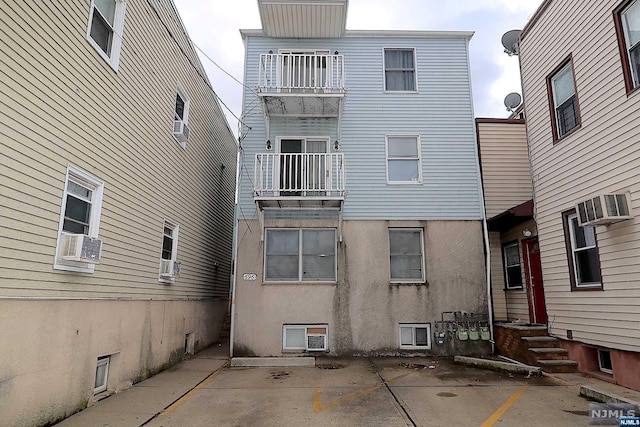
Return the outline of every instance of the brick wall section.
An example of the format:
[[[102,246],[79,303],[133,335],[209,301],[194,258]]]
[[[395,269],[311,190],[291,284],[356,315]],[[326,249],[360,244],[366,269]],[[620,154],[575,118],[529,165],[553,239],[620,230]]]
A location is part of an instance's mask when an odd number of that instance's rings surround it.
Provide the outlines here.
[[[535,365],[537,362],[535,355],[528,351],[531,345],[522,339],[522,337],[537,336],[547,336],[547,330],[538,328],[534,329],[522,327],[512,326],[506,327],[496,324],[494,328],[494,337],[496,344],[496,348],[498,353],[507,357],[529,364]]]

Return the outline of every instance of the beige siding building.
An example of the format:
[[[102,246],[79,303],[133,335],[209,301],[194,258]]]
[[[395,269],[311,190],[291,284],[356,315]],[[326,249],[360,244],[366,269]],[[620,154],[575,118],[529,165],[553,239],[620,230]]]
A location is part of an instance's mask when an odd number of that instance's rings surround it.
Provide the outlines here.
[[[532,274],[532,263],[536,261],[535,254],[528,253],[537,246],[537,230],[533,215],[533,196],[526,133],[525,120],[520,118],[500,119],[488,119],[478,118],[476,122],[477,136],[480,156],[487,222],[489,230],[492,294],[494,315],[496,322],[505,321],[523,323],[546,323],[541,273]],[[539,271],[539,263],[534,267]]]
[[[171,0],[148,2],[114,0],[71,2],[29,2],[9,0],[0,4],[0,204],[0,424],[13,426],[53,424],[106,394],[119,391],[217,340],[228,307],[236,154],[236,144],[217,99]]]
[[[574,359],[578,360],[580,370],[640,390],[640,262],[640,173],[640,109],[638,45],[640,0],[550,1],[546,0],[522,33],[519,45],[539,237],[550,332],[560,338]]]

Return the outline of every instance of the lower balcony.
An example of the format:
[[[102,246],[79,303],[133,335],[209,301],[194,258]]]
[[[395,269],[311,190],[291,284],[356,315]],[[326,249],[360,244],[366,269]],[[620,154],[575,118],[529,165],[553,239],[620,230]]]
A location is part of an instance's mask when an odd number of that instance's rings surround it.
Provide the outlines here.
[[[267,208],[341,208],[345,198],[345,186],[346,172],[343,154],[333,153],[265,153],[256,155],[255,163],[254,190],[254,198],[260,210]]]

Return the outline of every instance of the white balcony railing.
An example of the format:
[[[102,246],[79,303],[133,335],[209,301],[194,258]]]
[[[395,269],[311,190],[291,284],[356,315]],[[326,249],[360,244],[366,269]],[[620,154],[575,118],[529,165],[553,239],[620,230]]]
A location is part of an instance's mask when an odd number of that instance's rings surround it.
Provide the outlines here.
[[[304,197],[327,198],[344,197],[346,173],[343,154],[333,153],[314,153],[292,154],[267,153],[256,155],[255,168],[254,193],[256,197]]]
[[[259,79],[258,87],[260,92],[267,93],[332,93],[337,94],[344,93],[345,85],[344,55],[314,54],[262,54],[260,58]]]

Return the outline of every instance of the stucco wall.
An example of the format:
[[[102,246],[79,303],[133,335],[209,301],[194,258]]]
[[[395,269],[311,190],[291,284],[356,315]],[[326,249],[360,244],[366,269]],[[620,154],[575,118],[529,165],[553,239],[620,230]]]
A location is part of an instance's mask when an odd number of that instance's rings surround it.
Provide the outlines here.
[[[399,346],[399,323],[432,323],[440,319],[443,311],[487,312],[486,287],[481,223],[477,221],[344,221],[343,242],[338,244],[338,284],[299,283],[283,284],[262,284],[264,244],[260,242],[260,227],[257,221],[240,221],[235,302],[234,333],[234,356],[282,356],[282,325],[288,323],[327,323],[329,327],[329,348],[332,355],[363,353],[397,353]],[[389,284],[388,227],[420,227],[424,229],[425,262],[427,284]],[[265,224],[269,227],[336,227],[336,221],[280,220]],[[256,273],[256,281],[243,281],[243,273]]]
[[[183,357],[185,333],[192,333],[194,352],[216,341],[229,302],[212,300],[188,301],[27,300],[0,300],[0,335],[2,343],[0,347],[0,424],[15,426],[44,425],[66,417],[90,404],[95,397],[93,393],[97,358],[106,355],[111,355],[108,379],[108,392],[120,391],[178,361]]]

